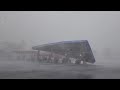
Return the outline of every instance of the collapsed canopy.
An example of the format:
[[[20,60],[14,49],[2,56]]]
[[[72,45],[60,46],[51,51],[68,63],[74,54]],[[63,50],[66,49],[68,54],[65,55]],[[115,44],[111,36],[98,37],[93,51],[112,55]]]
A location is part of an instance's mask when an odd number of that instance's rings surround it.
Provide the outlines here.
[[[86,62],[94,63],[95,61],[92,51],[89,44],[87,40],[76,40],[74,41],[65,41],[53,43],[45,44],[37,46],[32,47],[32,49],[37,50],[45,51],[52,52],[58,54],[65,55],[66,53],[69,57],[74,58],[79,58],[81,54],[82,57],[83,55],[85,59],[86,57]]]

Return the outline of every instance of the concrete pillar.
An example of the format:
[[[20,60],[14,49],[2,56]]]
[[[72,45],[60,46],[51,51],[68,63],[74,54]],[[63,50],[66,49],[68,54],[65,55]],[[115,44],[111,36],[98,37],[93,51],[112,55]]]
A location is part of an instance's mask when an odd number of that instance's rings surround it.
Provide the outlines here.
[[[40,50],[38,50],[37,57],[38,62],[40,60],[39,55],[40,54]]]
[[[86,65],[87,64],[85,60],[83,60],[83,64]]]
[[[51,48],[50,58],[49,59],[51,63],[54,63],[53,54],[53,49]]]

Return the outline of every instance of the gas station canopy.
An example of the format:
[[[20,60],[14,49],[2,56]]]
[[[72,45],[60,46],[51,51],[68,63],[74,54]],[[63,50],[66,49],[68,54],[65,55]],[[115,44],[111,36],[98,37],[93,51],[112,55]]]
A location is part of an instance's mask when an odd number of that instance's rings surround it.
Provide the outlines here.
[[[63,55],[67,54],[69,57],[74,58],[78,58],[83,55],[86,59],[86,62],[93,63],[95,62],[95,58],[94,57],[90,46],[87,40],[75,40],[73,41],[64,41],[52,43],[45,44],[32,47],[33,50],[37,50],[50,52],[58,54]]]

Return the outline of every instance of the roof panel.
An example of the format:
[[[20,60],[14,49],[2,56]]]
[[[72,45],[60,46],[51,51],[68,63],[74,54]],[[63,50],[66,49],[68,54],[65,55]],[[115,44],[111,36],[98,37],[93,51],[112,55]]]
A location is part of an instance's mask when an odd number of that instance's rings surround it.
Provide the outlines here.
[[[74,58],[78,58],[80,54],[86,53],[87,56],[85,57],[89,57],[88,62],[93,62],[94,64],[95,61],[91,48],[87,40],[75,40],[73,41],[64,41],[52,43],[46,44],[41,45],[32,47],[34,50],[40,50],[44,51],[53,52],[59,54],[65,55],[65,53],[69,54],[70,56],[70,57]]]

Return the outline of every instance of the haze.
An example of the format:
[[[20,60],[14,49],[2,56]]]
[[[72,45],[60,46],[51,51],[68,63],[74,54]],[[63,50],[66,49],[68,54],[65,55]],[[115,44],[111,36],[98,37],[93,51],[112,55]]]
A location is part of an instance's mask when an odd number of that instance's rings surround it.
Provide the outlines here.
[[[88,40],[93,51],[94,51],[95,57],[97,62],[104,62],[104,61],[108,63],[109,61],[110,60],[105,60],[99,59],[99,56],[103,56],[103,52],[105,48],[109,48],[110,49],[112,53],[112,57],[115,58],[117,57],[118,58],[111,61],[114,62],[118,63],[120,54],[120,47],[119,49],[120,43],[120,39],[119,41],[120,35],[119,37],[120,29],[120,12],[112,11],[114,12],[102,11],[0,11],[0,41],[21,42],[19,41],[24,40],[27,44],[28,47],[26,47],[31,49],[32,46],[48,43],[61,41],[66,40]]]

